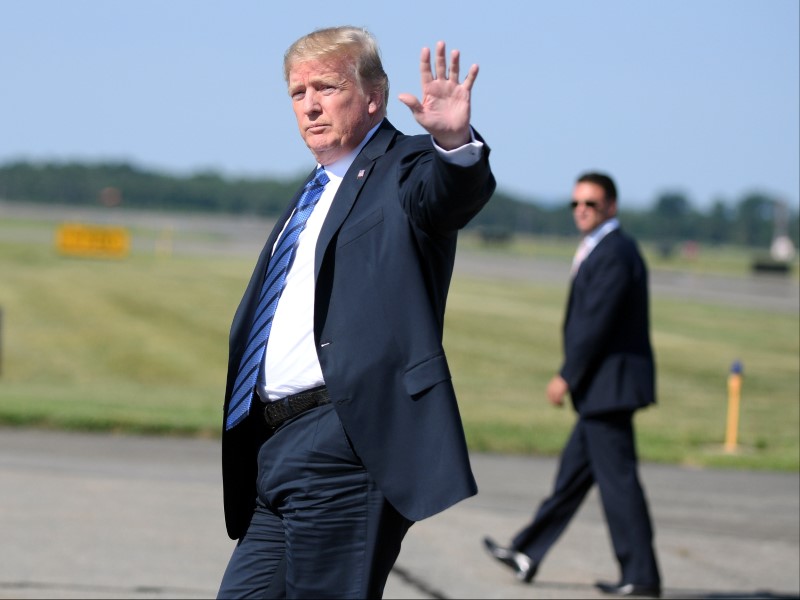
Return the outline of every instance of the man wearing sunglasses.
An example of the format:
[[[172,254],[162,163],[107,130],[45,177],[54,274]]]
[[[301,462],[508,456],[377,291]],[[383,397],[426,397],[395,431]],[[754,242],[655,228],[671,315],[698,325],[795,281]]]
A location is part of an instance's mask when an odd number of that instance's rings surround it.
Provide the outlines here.
[[[547,386],[547,398],[554,406],[562,406],[568,393],[579,418],[562,453],[554,488],[549,498],[541,504],[533,520],[515,535],[509,547],[501,547],[490,538],[484,538],[485,547],[494,558],[514,570],[519,580],[530,583],[549,548],[564,531],[592,486],[597,482],[621,576],[617,583],[597,582],[597,588],[610,595],[660,597],[661,583],[653,543],[653,531],[645,494],[639,481],[633,422],[634,412],[655,402],[655,367],[649,336],[649,319],[647,269],[634,240],[620,230],[617,214],[617,194],[614,182],[607,174],[592,172],[579,176],[574,187],[572,201],[573,218],[582,238],[571,267],[572,279],[563,328],[564,359],[560,369]]]

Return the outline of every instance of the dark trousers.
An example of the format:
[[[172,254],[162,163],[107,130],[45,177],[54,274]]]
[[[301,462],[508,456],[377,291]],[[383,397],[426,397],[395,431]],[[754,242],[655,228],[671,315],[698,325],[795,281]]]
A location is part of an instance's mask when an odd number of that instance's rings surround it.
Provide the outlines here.
[[[354,452],[333,407],[329,404],[307,411],[282,426],[261,447],[258,459],[258,501],[248,529],[235,548],[221,583],[217,598],[381,598],[390,571],[399,553],[402,539],[412,523],[401,516],[384,498]]]
[[[553,492],[540,506],[532,522],[513,538],[512,548],[529,556],[534,562],[539,563],[567,526],[594,483],[597,483],[615,554],[621,569],[621,582],[650,586],[660,586],[660,578],[653,546],[653,530],[645,496],[639,480],[632,417],[633,413],[623,412],[589,418],[579,418],[562,453]]]

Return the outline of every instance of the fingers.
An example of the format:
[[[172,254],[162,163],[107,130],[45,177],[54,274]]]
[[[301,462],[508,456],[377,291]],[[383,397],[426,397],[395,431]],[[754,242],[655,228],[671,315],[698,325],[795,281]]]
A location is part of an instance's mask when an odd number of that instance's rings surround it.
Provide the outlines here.
[[[478,73],[478,65],[472,64],[463,83],[459,85],[460,69],[460,51],[452,50],[450,54],[449,74],[446,58],[446,44],[442,41],[438,41],[435,48],[435,57],[431,57],[431,48],[423,47],[420,54],[420,61],[419,65],[424,98],[431,92],[435,96],[441,95],[443,89],[453,90],[459,86],[469,92],[473,85]],[[399,99],[415,114],[423,112],[423,105],[416,97],[410,94],[400,94]],[[446,82],[447,86],[441,87],[433,82]],[[438,87],[439,91],[433,92],[434,88]]]
[[[460,54],[458,50],[451,50],[451,61],[449,78],[458,83],[459,79],[460,65]]]
[[[467,90],[471,90],[472,87],[477,77],[479,71],[479,67],[477,64],[473,64],[470,68],[466,77],[463,84]]]
[[[449,80],[457,84],[459,83],[460,71],[460,51],[456,49],[452,50],[450,54],[450,66],[448,71],[446,57],[446,44],[442,41],[438,41],[436,47],[433,70],[431,67],[431,53],[429,48],[423,48],[421,54],[421,62],[420,66],[423,84],[436,80]],[[468,90],[472,88],[478,73],[478,65],[473,64],[470,68],[464,81],[464,85]]]
[[[436,47],[435,66],[435,70],[432,74],[432,79],[453,79],[457,84],[459,73],[459,51],[454,49],[451,53],[451,62],[449,76],[448,73],[446,59],[446,44],[442,41],[438,41]],[[429,58],[430,52],[426,47],[422,52],[427,55],[424,59],[428,70],[430,72]]]
[[[442,41],[438,41],[436,47],[436,68],[435,79],[447,79],[447,72],[445,54],[445,43]]]
[[[424,85],[432,81],[434,77],[431,71],[430,58],[430,48],[424,47],[421,52],[420,59],[420,70],[422,82],[423,86]]]

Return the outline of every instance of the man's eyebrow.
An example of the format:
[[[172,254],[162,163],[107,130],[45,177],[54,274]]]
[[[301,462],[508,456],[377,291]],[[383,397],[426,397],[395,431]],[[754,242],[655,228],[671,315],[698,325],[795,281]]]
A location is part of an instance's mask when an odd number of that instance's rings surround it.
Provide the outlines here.
[[[323,74],[309,78],[309,83],[321,83],[321,84],[338,86],[341,85],[344,80],[341,76],[333,74]]]

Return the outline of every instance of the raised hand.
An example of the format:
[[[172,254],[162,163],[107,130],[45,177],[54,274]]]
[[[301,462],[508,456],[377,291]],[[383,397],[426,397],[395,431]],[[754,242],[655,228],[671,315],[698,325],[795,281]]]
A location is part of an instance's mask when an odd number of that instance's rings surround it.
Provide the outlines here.
[[[431,68],[429,48],[423,48],[420,57],[420,66],[422,90],[422,100],[417,99],[414,95],[405,93],[399,95],[399,100],[409,107],[418,123],[433,136],[436,142],[442,149],[449,150],[462,146],[470,141],[470,102],[471,90],[479,70],[478,65],[472,64],[463,82],[459,84],[459,50],[451,51],[451,62],[448,74],[445,53],[445,42],[439,41],[436,46],[435,73]]]

